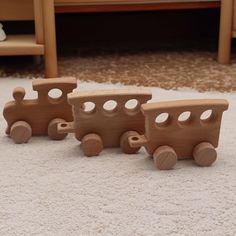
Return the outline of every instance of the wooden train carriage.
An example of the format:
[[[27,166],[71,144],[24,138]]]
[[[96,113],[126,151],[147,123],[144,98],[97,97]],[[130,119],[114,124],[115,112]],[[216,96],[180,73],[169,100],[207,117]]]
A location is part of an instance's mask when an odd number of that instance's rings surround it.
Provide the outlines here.
[[[210,100],[185,100],[170,102],[162,102],[146,104],[142,105],[142,110],[145,117],[145,135],[141,136],[134,136],[129,138],[130,145],[134,147],[144,146],[149,154],[153,156],[156,164],[160,169],[168,169],[173,167],[177,159],[185,159],[194,157],[196,162],[200,165],[205,166],[211,165],[215,161],[216,157],[215,149],[218,145],[218,144],[222,114],[228,107],[228,103],[226,100],[214,99]],[[158,121],[158,118],[162,115],[166,115],[165,120]],[[189,114],[183,119],[180,117],[187,113]],[[208,117],[204,117],[204,113],[209,112]]]
[[[66,78],[62,79],[49,79],[45,80],[43,79],[33,80],[33,90],[38,92],[38,99],[32,99],[24,100],[25,94],[24,88],[18,87],[13,92],[14,101],[11,101],[6,104],[4,108],[3,115],[7,122],[8,126],[6,130],[6,134],[10,135],[16,143],[22,143],[27,142],[32,135],[49,135],[53,139],[61,139],[66,137],[57,133],[57,123],[64,121],[71,121],[73,120],[71,108],[67,101],[67,94],[73,91],[73,89],[77,87],[77,83],[75,78]],[[57,89],[61,91],[61,95],[56,98],[50,96],[50,90]]]
[[[140,109],[141,104],[145,103],[152,98],[151,92],[141,89],[139,90],[115,90],[91,92],[82,92],[68,94],[68,101],[73,106],[74,122],[62,124],[59,127],[60,132],[75,132],[76,138],[82,142],[81,146],[86,156],[91,156],[98,155],[103,147],[116,147],[121,146],[122,150],[127,153],[132,153],[137,152],[137,148],[130,149],[128,142],[128,136],[136,134],[144,134],[144,117]],[[88,110],[86,109],[87,103],[93,104],[92,109]],[[133,101],[136,102],[135,106],[128,107],[128,103]],[[106,107],[106,106],[110,101],[110,107]],[[98,147],[96,148],[96,143]]]

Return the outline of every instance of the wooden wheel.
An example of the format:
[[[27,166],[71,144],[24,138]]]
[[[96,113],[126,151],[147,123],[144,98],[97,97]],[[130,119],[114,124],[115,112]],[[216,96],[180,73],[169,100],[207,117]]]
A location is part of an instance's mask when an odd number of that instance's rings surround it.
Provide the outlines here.
[[[65,121],[65,120],[60,118],[56,118],[54,119],[49,123],[48,128],[48,135],[50,139],[55,140],[61,140],[65,138],[68,134],[66,133],[58,133],[57,127],[58,123],[64,123]]]
[[[167,170],[172,169],[175,165],[177,161],[177,155],[173,148],[172,148],[168,146],[160,146],[160,147],[156,149],[153,155],[154,162],[158,169],[159,168],[161,170]]]
[[[10,133],[10,137],[13,139],[15,143],[20,144],[27,143],[31,137],[32,135],[32,129],[31,127],[27,122],[23,121],[17,121],[11,126]]]
[[[203,142],[199,144],[194,148],[193,155],[195,161],[198,165],[203,167],[210,166],[216,161],[217,157],[217,153],[214,147],[211,143],[205,142]]]
[[[134,147],[136,148],[131,147],[128,141],[128,138],[131,136],[135,136],[139,135],[139,133],[135,131],[128,131],[124,133],[121,137],[120,142],[120,146],[123,152],[124,153],[129,154],[133,154],[137,153],[140,149],[140,147]]]
[[[96,134],[89,134],[84,136],[81,142],[81,148],[85,155],[89,157],[93,156],[97,156],[101,152],[103,148],[103,144],[102,140],[100,136]]]

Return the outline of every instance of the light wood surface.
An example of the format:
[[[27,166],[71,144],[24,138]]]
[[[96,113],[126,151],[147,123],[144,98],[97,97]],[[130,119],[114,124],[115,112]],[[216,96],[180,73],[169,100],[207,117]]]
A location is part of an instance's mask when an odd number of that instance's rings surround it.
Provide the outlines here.
[[[68,135],[65,133],[58,133],[57,129],[57,125],[60,123],[63,123],[67,121],[65,120],[60,118],[56,118],[54,119],[49,123],[48,128],[48,132],[47,132],[50,139],[55,140],[62,140]]]
[[[144,146],[150,155],[153,155],[158,148],[166,145],[174,149],[177,155],[178,159],[182,159],[193,158],[193,153],[194,147],[203,142],[210,143],[215,148],[217,147],[219,138],[221,121],[223,112],[228,109],[228,103],[226,100],[216,99],[208,99],[204,100],[187,100],[164,102],[144,104],[141,106],[145,117],[145,135],[134,136],[129,138],[130,145],[133,147]],[[179,120],[181,114],[187,111],[191,113],[189,117],[185,120]],[[160,115],[165,113],[168,114],[167,118],[161,122],[155,119]],[[206,111],[211,111],[208,117],[203,117]],[[199,159],[198,155],[194,155]]]
[[[177,155],[173,148],[168,146],[161,146],[157,148],[153,154],[153,156],[154,162],[157,168],[161,170],[169,170],[173,168],[176,165],[177,161]]]
[[[126,132],[121,136],[120,141],[120,146],[123,153],[129,154],[133,154],[137,153],[140,149],[140,147],[131,147],[129,144],[129,137],[134,136],[140,135],[139,134],[139,133],[135,131],[128,131]]]
[[[8,35],[7,38],[7,40],[0,43],[0,56],[20,55],[43,55],[44,53],[44,45],[36,43],[35,35]]]
[[[218,58],[218,62],[222,64],[230,64],[231,44],[233,29],[233,8],[234,0],[222,0],[221,3],[221,9],[220,26],[219,41]],[[235,16],[236,18],[236,13]]]
[[[130,1],[124,0],[55,0],[56,4],[61,5],[95,5],[111,4],[115,5],[124,4],[124,5],[131,4],[147,4],[160,3],[158,4],[165,3],[170,3],[174,4],[181,3],[192,3],[207,2],[205,3],[214,2],[218,2],[214,0],[128,0]]]
[[[103,149],[103,142],[101,138],[98,134],[94,134],[92,133],[84,136],[81,141],[81,148],[86,156],[89,157],[96,156],[100,154],[100,153]]]
[[[45,61],[45,77],[48,78],[58,77],[57,62],[56,40],[55,23],[54,0],[30,0],[14,1],[0,0],[0,21],[9,20],[34,20],[35,24],[35,36],[29,35],[7,35],[6,41],[0,43],[0,56],[19,55],[44,55]]]
[[[43,5],[44,25],[44,33],[45,53],[45,77],[48,78],[58,77],[57,59],[56,38],[55,19],[54,4],[54,0],[41,0],[43,1]]]
[[[27,122],[23,121],[17,121],[11,126],[10,133],[10,137],[13,139],[16,144],[20,144],[27,143],[32,135],[32,129],[31,127]]]
[[[232,37],[235,38],[236,38],[236,4],[235,0],[233,0],[233,24],[232,29],[233,27]]]
[[[85,12],[83,13],[90,12],[119,12],[142,11],[166,10],[191,9],[197,9],[220,8],[220,1],[196,2],[163,2],[165,1],[159,2],[145,3],[135,2],[131,3],[128,1],[122,3],[118,3],[114,4],[107,2],[108,3],[92,4],[85,4],[85,1],[82,5],[81,1],[56,0],[56,5],[55,9],[57,13],[74,13]]]
[[[233,31],[236,31],[236,4],[235,0],[233,0]]]
[[[202,142],[195,147],[193,151],[193,156],[195,161],[199,166],[206,167],[211,165],[216,161],[217,157],[217,153],[214,147],[211,143],[203,142]]]
[[[34,0],[34,15],[35,29],[36,43],[39,44],[44,44],[44,21],[43,8],[43,4],[42,0]]]
[[[97,134],[101,139],[104,147],[119,147],[122,142],[122,149],[128,152],[133,148],[128,149],[121,139],[123,134],[124,134],[128,131],[135,131],[140,134],[144,134],[144,117],[140,109],[140,105],[151,99],[151,93],[148,91],[140,89],[141,90],[120,90],[98,91],[81,92],[77,93],[76,92],[68,94],[68,101],[73,107],[74,124],[69,123],[59,124],[59,132],[75,132],[76,138],[81,141],[86,135],[93,134]],[[114,109],[110,110],[106,109],[103,105],[108,101],[115,101],[117,105]],[[126,107],[128,101],[132,101],[132,99],[136,99],[138,102],[138,106],[131,108]],[[96,106],[91,110],[86,112],[86,103],[88,102],[92,103]]]
[[[33,0],[0,0],[0,19],[1,21],[18,20],[33,20],[34,18],[34,13]]]
[[[68,122],[73,120],[72,115],[71,107],[67,101],[67,94],[72,91],[76,87],[77,83],[75,78],[58,78],[60,79],[34,80],[33,83],[33,89],[38,92],[38,98],[29,100],[24,99],[25,95],[25,89],[18,87],[13,92],[13,96],[14,100],[7,103],[4,108],[3,115],[8,125],[6,132],[8,135],[11,133],[12,128],[16,122],[20,121],[25,122],[30,125],[32,131],[32,135],[49,135],[51,139],[56,139],[56,140],[64,138],[67,135],[57,134],[57,123],[66,121]],[[62,91],[62,95],[58,98],[56,98],[49,96],[49,92],[53,89],[58,89]]]
[[[103,1],[100,1],[100,4],[96,3],[89,4],[87,1],[75,0],[55,0],[55,9],[57,13],[64,13],[87,12],[108,12],[131,11],[148,11],[157,10],[188,9],[193,9],[216,8],[220,8],[220,1],[208,1],[202,2],[198,1],[193,2],[189,1],[185,2],[167,2],[163,1],[161,2],[156,2],[142,3],[139,1],[130,3],[130,1],[126,1],[122,3],[118,4],[110,4],[113,2],[107,2],[105,5]],[[34,17],[32,4],[32,0],[20,0],[21,5],[18,0],[0,0],[0,15],[3,20],[26,20],[33,19]]]

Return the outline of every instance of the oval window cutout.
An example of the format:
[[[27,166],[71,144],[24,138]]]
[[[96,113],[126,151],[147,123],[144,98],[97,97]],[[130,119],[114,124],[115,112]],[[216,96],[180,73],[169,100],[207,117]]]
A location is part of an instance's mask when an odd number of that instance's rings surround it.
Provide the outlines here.
[[[186,112],[181,113],[178,118],[178,121],[181,122],[185,122],[189,121],[191,116],[191,112],[190,111],[186,111]]]
[[[87,102],[83,103],[83,104],[81,108],[83,111],[84,112],[89,114],[90,113],[94,112],[95,110],[95,103],[91,102]]]
[[[205,111],[201,114],[200,120],[201,119],[203,121],[207,120],[211,118],[213,114],[212,110],[207,110]]]
[[[63,94],[61,90],[56,88],[52,89],[51,89],[48,94],[49,97],[53,99],[57,99],[61,98]]]
[[[170,117],[168,113],[162,113],[158,115],[155,120],[156,124],[158,127],[167,125],[169,122]]]
[[[129,110],[134,110],[138,108],[139,103],[137,99],[130,99],[132,100],[128,100],[125,105],[125,108]]]
[[[117,102],[113,100],[108,100],[110,101],[106,101],[103,106],[103,109],[108,112],[115,112],[117,108]]]

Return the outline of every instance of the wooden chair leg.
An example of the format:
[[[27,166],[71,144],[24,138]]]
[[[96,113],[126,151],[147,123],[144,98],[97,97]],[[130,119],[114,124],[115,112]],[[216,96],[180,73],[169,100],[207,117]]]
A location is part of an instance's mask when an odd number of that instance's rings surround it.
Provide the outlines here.
[[[219,41],[218,58],[218,62],[221,64],[229,64],[230,62],[231,47],[233,23],[233,4],[234,0],[222,0],[221,3],[221,11],[220,28]]]
[[[44,24],[45,52],[45,77],[48,78],[53,78],[58,77],[57,58],[56,39],[55,18],[54,4],[54,0],[43,0],[43,8],[44,20]]]

